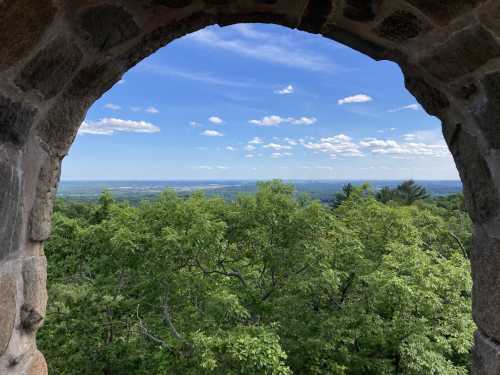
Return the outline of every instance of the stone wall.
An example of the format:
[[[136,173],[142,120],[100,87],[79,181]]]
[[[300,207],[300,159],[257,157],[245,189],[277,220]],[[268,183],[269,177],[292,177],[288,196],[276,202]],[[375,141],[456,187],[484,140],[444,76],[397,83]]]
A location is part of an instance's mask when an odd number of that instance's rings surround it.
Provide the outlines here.
[[[392,60],[402,68],[407,88],[430,114],[438,116],[443,122],[443,133],[456,162],[464,187],[467,206],[475,226],[472,262],[474,287],[473,292],[474,318],[479,328],[475,337],[474,374],[500,374],[500,264],[500,0],[129,0],[0,0],[0,374],[48,374],[45,360],[36,347],[36,332],[43,322],[46,303],[46,262],[43,252],[43,241],[49,237],[52,205],[60,174],[60,164],[72,142],[89,106],[135,64],[174,39],[212,24],[227,25],[240,22],[273,23],[322,35],[345,44],[377,60]]]

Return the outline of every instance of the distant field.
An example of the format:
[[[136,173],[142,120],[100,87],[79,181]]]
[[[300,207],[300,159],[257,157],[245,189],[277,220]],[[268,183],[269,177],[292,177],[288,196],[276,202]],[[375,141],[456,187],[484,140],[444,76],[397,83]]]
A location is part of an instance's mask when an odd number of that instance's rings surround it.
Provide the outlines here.
[[[148,199],[153,199],[161,192],[166,189],[172,189],[182,195],[187,195],[198,190],[202,190],[208,195],[217,195],[229,200],[233,199],[239,194],[256,192],[257,181],[241,180],[221,180],[189,181],[173,180],[171,181],[62,181],[58,191],[58,196],[66,199],[80,201],[95,201],[103,191],[109,191],[118,200],[138,201]],[[355,180],[351,181],[343,180],[323,180],[319,181],[309,180],[292,180],[284,182],[293,183],[298,193],[307,193],[314,198],[328,203],[335,193],[341,190],[343,186],[349,182],[358,185],[366,182],[370,184],[377,190],[385,186],[394,187],[399,184],[401,180],[387,180],[365,181]],[[425,187],[432,195],[446,195],[461,192],[462,186],[460,181],[431,181],[416,181]]]

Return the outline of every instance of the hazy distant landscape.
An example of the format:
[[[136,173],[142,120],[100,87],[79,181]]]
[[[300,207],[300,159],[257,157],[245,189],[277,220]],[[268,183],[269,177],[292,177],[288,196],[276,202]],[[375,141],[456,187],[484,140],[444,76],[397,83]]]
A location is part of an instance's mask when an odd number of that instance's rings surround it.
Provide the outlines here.
[[[63,198],[75,201],[95,201],[103,191],[109,191],[116,200],[127,200],[132,202],[155,198],[164,190],[171,189],[183,196],[188,195],[195,191],[200,190],[204,191],[206,195],[211,196],[216,195],[221,196],[228,200],[234,199],[240,193],[256,193],[258,180],[209,180],[189,181],[185,180],[155,181],[124,181],[61,181],[59,188],[58,195]],[[344,185],[350,182],[355,185],[360,185],[366,182],[370,184],[375,190],[379,190],[383,187],[387,186],[392,188],[397,186],[402,180],[376,180],[372,181],[354,180],[286,180],[285,182],[294,184],[297,193],[307,193],[313,198],[325,202],[330,202],[335,193],[341,190]],[[438,196],[462,192],[462,186],[460,181],[440,181],[430,180],[428,181],[417,181],[420,185],[424,186],[431,195]]]

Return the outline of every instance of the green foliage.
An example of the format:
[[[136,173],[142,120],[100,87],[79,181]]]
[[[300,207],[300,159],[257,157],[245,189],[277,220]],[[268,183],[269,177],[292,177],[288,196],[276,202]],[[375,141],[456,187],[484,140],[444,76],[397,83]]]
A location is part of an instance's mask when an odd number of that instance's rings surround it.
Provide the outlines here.
[[[47,245],[50,303],[46,323],[39,336],[39,343],[54,374],[261,374],[277,375],[300,374],[409,374],[461,375],[469,373],[469,354],[474,326],[471,319],[469,262],[470,244],[470,221],[464,212],[459,197],[423,200],[420,189],[410,194],[413,205],[382,204],[368,186],[346,188],[340,203],[333,210],[305,197],[295,197],[293,186],[272,181],[260,184],[257,194],[242,196],[231,202],[197,193],[185,199],[167,190],[156,200],[134,207],[114,202],[111,196],[105,194],[97,205],[72,205],[62,201],[57,204],[52,238]]]

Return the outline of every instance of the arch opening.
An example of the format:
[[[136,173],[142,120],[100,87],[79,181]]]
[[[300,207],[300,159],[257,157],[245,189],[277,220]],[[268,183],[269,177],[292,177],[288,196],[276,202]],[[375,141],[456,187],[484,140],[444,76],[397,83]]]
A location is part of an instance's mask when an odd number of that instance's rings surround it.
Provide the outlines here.
[[[437,4],[425,1],[371,2],[317,0],[292,2],[283,0],[227,2],[220,0],[161,2],[79,2],[71,5],[44,0],[34,8],[29,0],[1,4],[3,35],[17,35],[4,41],[0,61],[1,154],[0,171],[5,182],[0,194],[0,207],[3,213],[0,224],[2,293],[8,312],[0,321],[0,364],[7,373],[44,373],[46,368],[42,355],[35,350],[34,338],[45,313],[45,259],[43,255],[43,241],[49,237],[53,202],[59,178],[61,158],[66,154],[86,111],[95,100],[120,79],[123,73],[160,47],[181,36],[211,24],[227,25],[242,22],[274,23],[315,33],[340,41],[376,59],[392,60],[401,66],[408,87],[428,113],[436,115],[443,121],[443,133],[459,170],[469,211],[475,225],[472,264],[474,284],[474,318],[478,328],[474,361],[476,373],[494,374],[498,367],[496,340],[500,335],[497,307],[500,297],[494,276],[500,267],[500,261],[496,250],[498,203],[496,148],[498,144],[496,97],[497,91],[498,24],[495,20],[497,5],[487,1],[444,2]],[[22,322],[38,317],[28,331]]]

